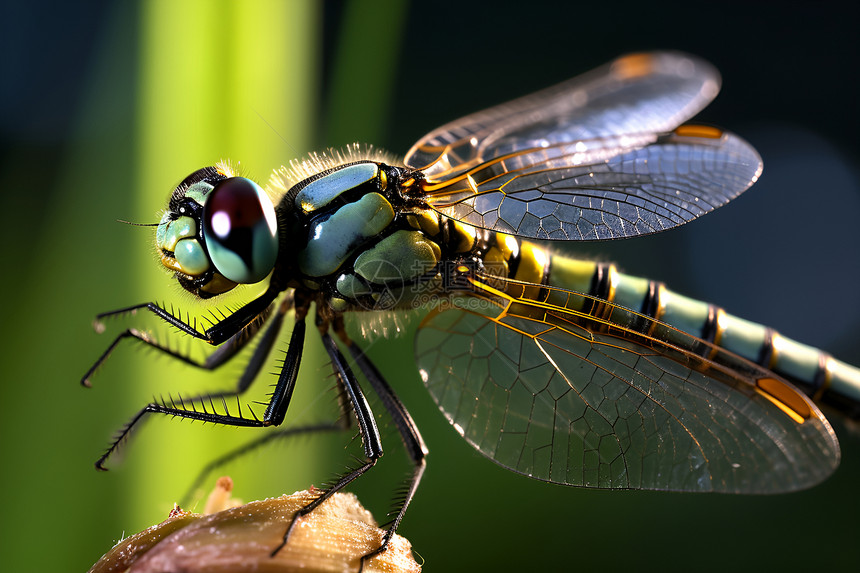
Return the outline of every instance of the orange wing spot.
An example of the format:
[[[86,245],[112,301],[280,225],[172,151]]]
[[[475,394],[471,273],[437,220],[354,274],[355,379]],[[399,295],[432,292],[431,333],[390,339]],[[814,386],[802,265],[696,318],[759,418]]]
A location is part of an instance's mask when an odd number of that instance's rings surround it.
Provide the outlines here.
[[[682,125],[675,129],[674,134],[681,137],[692,137],[714,139],[719,139],[724,136],[724,132],[718,128],[710,126],[690,124],[692,125]]]
[[[756,392],[766,398],[779,408],[787,415],[799,424],[812,417],[813,413],[808,401],[800,392],[780,380],[773,378],[762,378],[756,381]]]
[[[654,69],[654,59],[651,54],[631,54],[618,59],[612,63],[612,74],[621,79],[635,78],[650,74]]]

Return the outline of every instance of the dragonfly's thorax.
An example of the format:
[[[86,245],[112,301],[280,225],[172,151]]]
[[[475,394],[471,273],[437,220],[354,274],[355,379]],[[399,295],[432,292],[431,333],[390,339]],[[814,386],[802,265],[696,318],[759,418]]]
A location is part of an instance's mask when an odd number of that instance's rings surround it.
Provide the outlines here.
[[[426,304],[430,298],[446,292],[445,264],[460,261],[479,261],[496,245],[496,235],[447,218],[426,206],[412,190],[421,178],[420,172],[370,161],[363,161],[337,167],[307,179],[296,185],[284,196],[277,208],[279,220],[286,229],[281,250],[284,254],[279,264],[284,274],[277,279],[294,286],[318,292],[333,310],[407,308]],[[506,258],[500,254],[492,258],[500,260]]]

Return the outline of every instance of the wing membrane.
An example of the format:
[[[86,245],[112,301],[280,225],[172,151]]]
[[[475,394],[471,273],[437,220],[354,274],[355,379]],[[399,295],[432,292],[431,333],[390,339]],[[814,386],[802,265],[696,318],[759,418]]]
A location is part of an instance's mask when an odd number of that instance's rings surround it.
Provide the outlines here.
[[[668,132],[692,117],[716,96],[720,85],[719,73],[709,64],[692,56],[676,53],[650,53],[625,56],[590,72],[534,94],[465,117],[434,130],[419,140],[406,155],[406,165],[423,170],[428,177],[436,181],[450,179],[490,159],[521,149],[626,135]]]
[[[540,287],[541,297],[529,298],[539,287],[507,284],[500,291],[476,281],[482,293],[456,299],[460,308],[436,311],[426,318],[416,337],[416,354],[423,380],[450,422],[477,450],[505,467],[534,478],[565,484],[591,487],[751,493],[775,493],[810,487],[827,477],[839,462],[839,447],[829,423],[808,399],[772,373],[705,342],[617,306],[565,290]],[[601,320],[575,309],[596,303],[607,312]]]
[[[607,139],[526,150],[481,165],[460,178],[428,189],[427,201],[442,214],[478,227],[538,239],[573,240],[612,239],[654,233],[686,223],[728,202],[754,183],[761,173],[761,160],[753,148],[737,136],[711,128],[706,128],[690,133],[689,129],[658,137],[641,137],[636,140],[649,145],[630,148],[632,137]]]
[[[754,149],[737,136],[712,128],[676,127],[696,114],[717,94],[720,76],[712,66],[691,56],[674,53],[628,55],[584,75],[535,94],[466,117],[438,129],[421,139],[406,156],[407,165],[422,169],[427,179],[423,185],[426,202],[444,215],[479,227],[531,238],[567,240],[611,239],[652,233],[681,225],[727,202],[749,187],[761,173],[761,161]]]

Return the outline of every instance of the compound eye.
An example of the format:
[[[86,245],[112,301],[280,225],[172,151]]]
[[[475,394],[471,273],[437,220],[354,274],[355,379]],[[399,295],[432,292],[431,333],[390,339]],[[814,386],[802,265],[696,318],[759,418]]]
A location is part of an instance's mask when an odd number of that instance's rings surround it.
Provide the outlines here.
[[[202,227],[203,237],[211,260],[218,272],[231,281],[245,284],[259,282],[269,274],[275,265],[278,252],[278,243],[276,214],[271,201],[259,185],[244,177],[233,177],[218,182],[206,198],[203,210]]]

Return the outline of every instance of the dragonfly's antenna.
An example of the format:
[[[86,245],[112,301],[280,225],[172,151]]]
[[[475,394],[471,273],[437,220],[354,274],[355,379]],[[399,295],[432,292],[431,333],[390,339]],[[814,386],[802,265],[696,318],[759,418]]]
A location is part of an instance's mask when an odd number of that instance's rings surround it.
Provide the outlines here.
[[[118,222],[134,226],[148,227],[157,226],[161,223],[152,223],[148,224],[138,223],[128,221],[120,219],[117,219],[117,223]]]
[[[299,153],[279,132],[266,120],[262,114],[261,114],[255,109],[254,111],[258,116],[278,137],[288,146],[295,156],[299,156]]]

